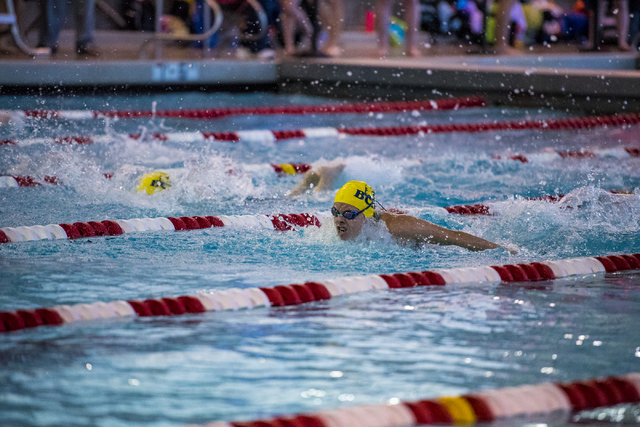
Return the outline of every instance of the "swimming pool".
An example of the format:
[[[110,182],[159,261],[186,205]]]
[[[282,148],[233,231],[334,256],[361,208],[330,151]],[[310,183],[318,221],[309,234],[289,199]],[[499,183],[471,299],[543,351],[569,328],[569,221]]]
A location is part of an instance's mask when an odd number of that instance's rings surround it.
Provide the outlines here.
[[[110,219],[196,215],[245,215],[328,211],[334,193],[288,197],[284,194],[301,178],[275,174],[269,163],[326,163],[340,159],[347,165],[340,182],[360,178],[375,188],[382,205],[408,210],[421,218],[519,248],[516,257],[503,250],[472,253],[459,248],[426,246],[416,249],[395,245],[382,233],[354,243],[341,243],[330,226],[287,232],[217,228],[177,233],[159,231],[104,238],[28,242],[0,245],[0,310],[193,294],[203,291],[278,285],[347,276],[514,263],[640,251],[639,158],[621,159],[605,155],[588,158],[549,159],[541,156],[526,163],[509,159],[509,155],[542,153],[545,149],[572,150],[637,147],[637,126],[567,131],[519,131],[376,138],[362,137],[291,139],[274,144],[177,141],[142,142],[125,136],[132,133],[294,129],[319,126],[354,127],[457,123],[567,117],[569,112],[488,107],[457,110],[355,115],[229,117],[210,121],[176,119],[32,120],[0,128],[0,139],[32,140],[43,137],[78,135],[109,136],[91,145],[32,144],[0,147],[2,175],[57,176],[64,185],[1,189],[1,227]],[[632,272],[603,276],[587,275],[536,284],[474,284],[368,292],[297,306],[156,318],[79,322],[57,328],[37,328],[0,335],[0,425],[180,425],[221,420],[241,420],[360,404],[460,394],[473,390],[639,372],[640,356],[637,327],[640,275]],[[323,99],[302,96],[180,93],[140,96],[1,98],[0,109],[162,109],[328,103]],[[132,191],[141,172],[162,169],[176,177],[173,187],[150,197]],[[449,214],[440,207],[494,201],[500,215],[474,217]],[[563,202],[553,204],[524,198],[569,193]],[[635,191],[636,195],[614,195],[609,190]]]

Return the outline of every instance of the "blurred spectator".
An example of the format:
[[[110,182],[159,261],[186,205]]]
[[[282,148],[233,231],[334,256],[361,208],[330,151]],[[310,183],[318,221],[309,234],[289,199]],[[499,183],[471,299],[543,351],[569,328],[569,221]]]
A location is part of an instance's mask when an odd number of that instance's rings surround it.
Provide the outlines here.
[[[319,20],[321,27],[327,32],[328,38],[320,50],[325,54],[331,56],[340,56],[341,50],[339,46],[340,36],[341,35],[344,21],[344,11],[343,0],[324,0],[320,1]]]
[[[457,33],[459,38],[477,43],[481,43],[481,39],[483,31],[483,23],[484,15],[479,9],[476,3],[472,0],[457,0],[457,6],[458,10],[457,17],[460,19],[461,25]],[[487,40],[493,40],[493,35],[489,33],[489,29],[487,29]]]
[[[448,2],[443,0],[437,3],[437,14],[439,25],[439,32],[442,34],[448,34],[452,29],[450,26],[450,22],[456,13],[456,9]]]
[[[282,6],[281,18],[285,50],[286,55],[294,55],[296,52],[295,42],[296,30],[302,30],[302,36],[299,50],[304,51],[309,49],[313,31],[313,27],[306,13],[299,7],[299,0],[281,0],[281,8]]]
[[[494,19],[488,19],[487,26],[487,40],[495,42],[494,47],[496,53],[501,54],[509,53],[509,45],[521,49],[524,45],[524,41],[527,25],[522,6],[519,0],[502,0],[497,5],[493,4],[496,10]]]
[[[588,17],[584,2],[581,0],[577,0],[572,7],[572,11],[564,14],[564,26],[563,30],[565,39],[571,42],[585,43],[588,38]]]
[[[71,3],[73,7],[76,32],[76,54],[83,56],[98,56],[98,52],[93,46],[93,34],[95,27],[95,0],[48,0],[44,1],[45,15],[44,25],[40,28],[38,47],[49,47],[54,55],[58,49],[58,40],[60,32],[66,20],[68,3]]]
[[[257,56],[260,59],[273,59],[276,55],[274,41],[279,30],[280,22],[280,17],[281,11],[279,2],[276,0],[257,0],[264,10],[267,17],[267,21],[269,27],[263,36],[257,40],[244,42],[242,45],[249,49],[250,53]],[[246,32],[253,34],[257,33],[261,30],[258,20],[256,16],[249,16],[247,20]]]
[[[155,31],[155,3],[151,0],[122,0],[121,7],[121,12],[125,20],[127,29],[133,31],[146,31],[151,32]]]
[[[534,0],[522,6],[527,25],[527,29],[526,44],[532,44],[536,43],[540,44],[554,42],[558,41],[562,35],[564,22],[562,9],[550,0]]]
[[[405,54],[414,57],[420,57],[420,52],[416,45],[420,13],[419,0],[403,0],[404,14],[407,27],[405,34]],[[395,2],[392,0],[378,0],[376,8],[376,19],[378,39],[378,53],[381,58],[387,57],[389,46],[389,31],[391,11],[391,7]]]
[[[190,27],[192,26],[191,17],[195,9],[195,2],[190,3],[184,0],[175,0],[171,5],[169,15],[163,15],[161,18],[161,31],[165,33],[169,33],[179,37],[190,35]]]

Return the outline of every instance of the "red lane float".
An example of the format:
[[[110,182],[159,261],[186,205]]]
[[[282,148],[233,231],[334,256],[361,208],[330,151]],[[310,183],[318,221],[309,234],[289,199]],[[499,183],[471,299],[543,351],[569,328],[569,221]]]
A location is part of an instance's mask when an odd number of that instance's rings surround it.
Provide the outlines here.
[[[623,403],[640,403],[640,373],[630,373],[625,375],[590,380],[565,383],[545,383],[483,391],[459,396],[447,396],[410,402],[396,400],[388,404],[362,405],[303,414],[284,416],[248,421],[217,421],[202,426],[207,427],[350,427],[359,426],[394,427],[424,425],[472,425],[478,422],[489,422],[517,417],[536,415],[541,416],[553,413],[563,414],[567,420],[573,412],[607,407]]]
[[[456,110],[461,108],[482,107],[486,106],[485,100],[480,97],[466,97],[435,100],[367,103],[320,105],[300,105],[269,107],[246,107],[176,110],[154,111],[102,111],[80,110],[29,110],[25,111],[15,110],[8,113],[34,118],[76,120],[113,117],[124,118],[144,118],[151,117],[166,118],[215,119],[225,117],[242,115],[246,116],[255,115],[299,115],[318,114],[377,113],[436,110]]]
[[[303,138],[309,139],[318,138],[337,137],[341,135],[380,137],[397,136],[427,135],[441,133],[455,133],[459,132],[472,133],[499,131],[540,130],[572,130],[577,128],[571,124],[573,120],[579,120],[589,124],[586,128],[617,126],[627,126],[640,123],[640,113],[611,116],[597,117],[598,121],[588,118],[490,123],[477,123],[413,126],[370,128],[337,128],[329,127],[292,130],[253,130],[229,132],[193,132],[171,133],[150,133],[144,135],[144,140],[170,141],[183,142],[187,141],[204,142],[211,140],[229,142],[249,142],[267,144],[290,139]],[[505,156],[504,158],[525,163],[537,159],[554,157],[564,159],[586,159],[604,155],[619,157],[640,157],[640,148],[636,147],[602,150],[566,151],[525,155],[519,154]],[[72,137],[31,139],[27,141],[17,140],[8,140],[0,141],[0,145],[26,145],[35,143],[82,144],[91,144],[97,141],[110,141],[108,136],[76,136]],[[129,134],[129,138],[137,140],[143,138],[142,134]],[[503,157],[496,155],[497,160]]]
[[[210,311],[247,309],[264,306],[289,306],[330,299],[339,296],[363,291],[470,283],[494,283],[499,282],[516,283],[552,280],[574,275],[591,275],[633,270],[640,270],[640,254],[627,255],[613,255],[602,257],[561,260],[486,267],[442,269],[431,271],[399,273],[356,277],[346,277],[328,280],[270,287],[225,290],[212,293],[136,301],[99,302],[91,304],[64,305],[33,310],[18,310],[14,312],[0,312],[0,331],[5,332],[46,325],[60,325],[77,321],[124,316],[167,316],[200,313]],[[599,387],[611,389],[622,396],[628,395],[628,391],[613,383]],[[586,393],[583,386],[582,390],[570,392],[582,396]],[[586,396],[593,401],[598,397]],[[67,224],[69,229],[76,226]]]
[[[96,221],[56,224],[14,227],[7,227],[0,229],[0,243],[6,243],[39,240],[75,239],[99,236],[113,236],[135,232],[169,230],[179,231],[184,230],[195,230],[216,227],[225,227],[262,228],[280,231],[294,230],[301,227],[320,226],[321,222],[318,216],[306,213],[277,215],[211,216],[142,218],[142,219]]]
[[[485,215],[490,216],[495,214],[493,207],[489,205],[481,204],[475,204],[473,205],[462,205],[443,207],[447,212],[462,215]],[[561,200],[564,196],[564,194],[557,194],[559,195],[554,195],[535,197],[530,197],[524,198],[524,200],[531,201],[545,201],[551,203],[555,203]],[[609,190],[613,194],[633,194],[633,192],[623,192],[615,190]]]

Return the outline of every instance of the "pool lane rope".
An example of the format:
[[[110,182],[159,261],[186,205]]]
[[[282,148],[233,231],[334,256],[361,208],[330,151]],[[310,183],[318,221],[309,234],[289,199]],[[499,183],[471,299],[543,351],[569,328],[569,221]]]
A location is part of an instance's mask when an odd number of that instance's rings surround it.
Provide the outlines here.
[[[291,130],[252,130],[229,132],[191,132],[169,133],[152,133],[143,136],[148,139],[173,142],[206,142],[212,140],[219,141],[270,144],[285,140],[300,138],[308,139],[347,136],[389,137],[394,136],[423,136],[441,133],[475,133],[497,131],[541,130],[569,130],[632,125],[640,123],[640,113],[600,116],[551,120],[520,121],[487,123],[474,123],[410,126],[355,128],[340,128],[326,127]],[[114,136],[103,136],[73,136],[49,138],[36,138],[25,140],[0,139],[0,146],[17,145],[21,146],[39,143],[53,143],[65,145],[89,145],[99,141],[110,142]],[[587,151],[572,151],[557,154],[564,158],[581,158],[594,156]],[[626,153],[634,157],[640,157],[640,148],[632,148]],[[518,160],[525,163],[529,160],[524,156],[509,156],[513,160]],[[138,140],[143,137],[141,134],[130,134],[129,138]]]
[[[331,215],[327,211],[315,215],[307,213],[297,214],[262,215],[250,215],[228,216],[224,215],[212,216],[137,218],[125,220],[109,220],[42,225],[11,227],[0,228],[0,243],[12,243],[41,240],[58,240],[86,238],[100,236],[113,236],[138,232],[168,230],[173,231],[194,230],[219,227],[267,229],[281,231],[295,230],[304,227],[314,226],[319,227],[323,221]]]
[[[100,118],[147,118],[151,117],[162,118],[212,119],[234,116],[273,115],[345,114],[352,113],[356,114],[422,111],[435,110],[456,110],[462,108],[482,107],[486,106],[485,98],[473,96],[471,97],[416,101],[386,102],[319,105],[299,105],[259,107],[246,107],[195,109],[130,111],[55,110],[10,110],[0,111],[4,114],[30,118],[53,119],[82,120]]]
[[[262,288],[232,289],[183,296],[141,300],[98,302],[91,304],[59,305],[54,307],[0,312],[0,332],[8,332],[43,326],[56,326],[78,322],[112,318],[166,316],[203,313],[209,311],[220,311],[296,305],[329,299],[358,292],[424,286],[443,286],[453,284],[545,281],[572,276],[611,273],[619,271],[640,270],[640,254],[580,258],[512,265],[446,269],[428,271],[338,278],[329,280]],[[551,413],[557,411],[569,412],[640,401],[640,374],[629,374],[625,376],[586,381],[514,387],[497,390],[487,390],[461,396],[449,396],[414,402],[401,402],[391,405],[365,405],[286,417],[242,422],[216,422],[206,425],[218,427],[396,427],[423,424],[453,424],[485,422],[523,415]]]
[[[410,288],[418,286],[442,286],[454,284],[485,283],[517,283],[547,281],[578,275],[588,275],[640,270],[640,254],[616,255],[494,266],[442,269],[427,271],[337,278],[328,280],[270,287],[239,289],[235,288],[222,291],[156,299],[103,302],[97,302],[92,304],[60,305],[54,307],[0,312],[0,333],[47,325],[53,326],[87,320],[121,317],[143,317],[191,314],[213,311],[248,309],[275,306],[289,306],[330,299],[353,293],[375,290]]]
[[[480,391],[459,396],[447,396],[410,402],[398,401],[391,404],[370,404],[302,414],[249,421],[228,422],[220,421],[205,424],[204,427],[403,427],[421,425],[469,425],[506,419],[514,417],[549,414],[555,412],[569,414],[577,411],[608,407],[628,403],[640,403],[640,373],[630,373],[625,375],[563,383],[546,383]]]
[[[481,203],[470,205],[460,205],[444,207],[447,213],[463,215],[479,215],[496,216],[501,212],[500,205],[506,203],[503,201],[483,204],[485,203]],[[544,201],[550,203],[558,203],[564,196],[564,194],[560,194],[556,195],[553,195],[523,198],[523,200],[530,201]],[[624,191],[610,190],[609,192],[613,194],[634,194],[634,191]]]
[[[568,414],[579,411],[613,406],[621,404],[640,402],[640,373],[630,373],[625,375],[563,383],[546,383],[480,391],[459,396],[447,396],[410,402],[399,401],[389,404],[369,404],[317,412],[249,421],[228,422],[220,421],[205,424],[204,427],[403,427],[421,425],[471,425],[475,423],[491,422],[516,417],[548,414],[557,412]]]
[[[211,216],[138,218],[123,220],[110,220],[41,225],[10,227],[0,228],[0,244],[42,240],[74,239],[104,236],[113,236],[135,232],[168,230],[172,231],[193,230],[217,227],[252,228],[262,228],[283,231],[291,230],[301,227],[315,226],[319,227],[331,214],[327,212],[319,212],[314,215],[309,213],[295,214],[230,216],[221,215]],[[494,216],[500,213],[499,205],[504,202],[497,203],[451,206],[440,208],[450,214],[469,215],[483,215]],[[528,198],[524,199],[530,201],[544,201],[552,203],[558,202],[563,196],[562,194]],[[28,176],[28,186],[40,185]],[[14,177],[0,177],[0,189],[7,178],[14,179]],[[398,213],[406,213],[405,211],[394,210]],[[615,194],[620,192],[610,191]]]

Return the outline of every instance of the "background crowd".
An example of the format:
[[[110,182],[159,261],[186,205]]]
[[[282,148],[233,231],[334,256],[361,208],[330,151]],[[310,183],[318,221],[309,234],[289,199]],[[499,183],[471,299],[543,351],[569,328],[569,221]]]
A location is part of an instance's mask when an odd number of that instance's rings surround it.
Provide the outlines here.
[[[314,55],[341,56],[340,36],[345,26],[377,33],[379,57],[387,57],[390,47],[401,49],[403,55],[417,57],[426,52],[418,41],[418,31],[429,33],[432,44],[460,43],[479,44],[488,50],[503,53],[539,44],[576,43],[586,50],[595,50],[604,45],[612,45],[623,51],[631,50],[639,30],[640,16],[640,0],[577,0],[572,4],[565,0],[360,0],[366,10],[365,16],[349,16],[349,22],[345,22],[345,0],[217,0],[225,17],[226,27],[206,41],[181,43],[186,47],[219,49],[240,58],[245,57],[274,58],[279,51],[284,55]],[[76,32],[76,53],[82,56],[100,55],[94,44],[95,12],[96,0],[39,0],[41,11],[38,28],[38,46],[50,48],[56,54],[60,30],[72,20]],[[166,0],[161,22],[162,31],[178,37],[206,32],[206,22],[211,22],[211,12],[205,0]],[[152,0],[121,0],[119,11],[128,29],[136,31],[156,31],[156,2]],[[263,25],[259,15],[266,19],[267,28],[259,28]]]

